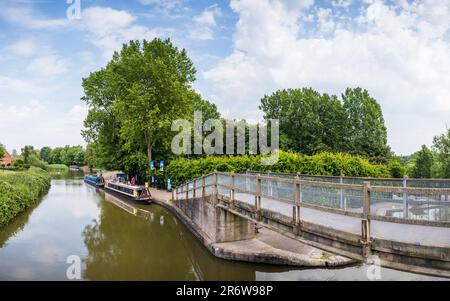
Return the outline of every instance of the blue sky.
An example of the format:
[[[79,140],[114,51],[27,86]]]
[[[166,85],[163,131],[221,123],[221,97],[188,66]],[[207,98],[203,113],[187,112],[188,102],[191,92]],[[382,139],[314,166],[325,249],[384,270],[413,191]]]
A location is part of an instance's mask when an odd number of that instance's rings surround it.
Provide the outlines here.
[[[229,1],[151,0],[81,0],[81,19],[68,19],[66,13],[70,5],[64,0],[0,0],[0,141],[10,149],[19,149],[26,143],[37,147],[84,143],[79,132],[87,110],[80,98],[82,94],[81,79],[106,64],[112,53],[128,40],[158,37],[170,37],[179,48],[186,48],[198,71],[195,87],[205,98],[217,104],[222,114],[230,118],[244,118],[256,121],[263,117],[258,107],[261,97],[277,89],[310,86],[322,92],[340,94],[347,87],[360,86],[366,88],[381,103],[389,132],[389,143],[395,152],[402,154],[414,152],[423,144],[430,145],[433,136],[445,131],[450,111],[450,0],[425,0],[421,1],[343,0],[322,1],[306,0],[233,0]]]

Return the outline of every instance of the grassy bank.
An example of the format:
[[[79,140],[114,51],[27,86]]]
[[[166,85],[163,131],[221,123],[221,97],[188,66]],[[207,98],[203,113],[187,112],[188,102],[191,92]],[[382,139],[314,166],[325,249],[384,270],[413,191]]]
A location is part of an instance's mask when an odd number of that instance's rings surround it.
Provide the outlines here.
[[[50,185],[50,176],[46,171],[32,166],[28,171],[14,172],[0,173],[0,227],[1,227],[7,224],[15,217],[29,207],[35,204],[39,201],[41,195],[49,189]]]
[[[46,165],[45,169],[49,172],[53,173],[54,172],[67,172],[69,171],[69,167],[63,164],[48,164],[50,165]]]

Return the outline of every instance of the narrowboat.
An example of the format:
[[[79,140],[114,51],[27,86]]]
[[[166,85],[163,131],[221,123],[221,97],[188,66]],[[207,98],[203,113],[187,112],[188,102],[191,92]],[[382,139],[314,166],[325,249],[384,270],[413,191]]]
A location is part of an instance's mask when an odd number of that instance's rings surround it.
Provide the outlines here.
[[[151,203],[152,197],[150,192],[148,188],[144,186],[137,185],[125,183],[118,178],[110,180],[105,180],[105,187],[104,185],[105,190],[110,191],[128,198],[138,202]]]
[[[98,188],[103,188],[105,184],[103,177],[101,176],[86,175],[84,178],[84,182],[88,184],[92,185]]]

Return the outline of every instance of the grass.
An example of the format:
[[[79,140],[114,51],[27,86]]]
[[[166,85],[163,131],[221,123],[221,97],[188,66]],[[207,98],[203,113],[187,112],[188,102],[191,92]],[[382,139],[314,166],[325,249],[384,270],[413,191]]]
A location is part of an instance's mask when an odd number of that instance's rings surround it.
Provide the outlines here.
[[[0,228],[12,221],[16,216],[39,201],[41,196],[50,188],[50,177],[49,173],[41,169],[32,166],[28,171],[0,173]]]
[[[46,165],[46,170],[50,172],[67,172],[69,169],[69,167],[63,164],[48,164],[50,165]]]

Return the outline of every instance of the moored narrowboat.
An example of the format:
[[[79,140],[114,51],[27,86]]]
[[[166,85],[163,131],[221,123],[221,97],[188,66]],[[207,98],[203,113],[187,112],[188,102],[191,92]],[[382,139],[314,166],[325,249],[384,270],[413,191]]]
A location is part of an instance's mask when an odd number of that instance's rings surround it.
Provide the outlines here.
[[[116,193],[131,199],[135,201],[149,203],[151,202],[152,198],[151,194],[148,188],[144,186],[137,185],[120,182],[117,178],[112,180],[105,180],[105,189]]]
[[[94,186],[98,188],[103,188],[105,184],[105,182],[102,176],[100,176],[86,175],[84,178],[84,182],[86,182],[86,183]]]

